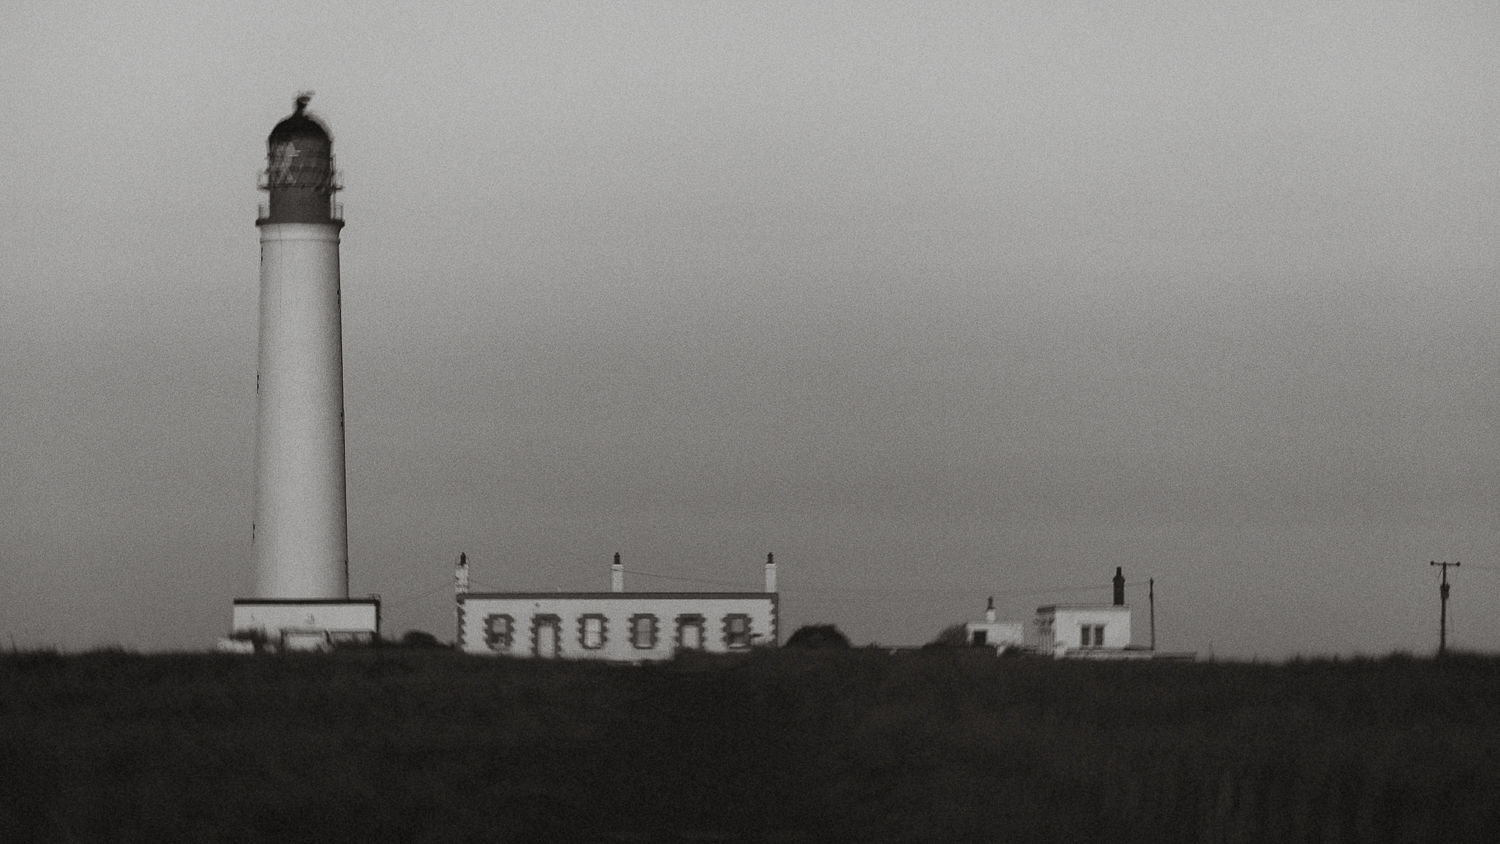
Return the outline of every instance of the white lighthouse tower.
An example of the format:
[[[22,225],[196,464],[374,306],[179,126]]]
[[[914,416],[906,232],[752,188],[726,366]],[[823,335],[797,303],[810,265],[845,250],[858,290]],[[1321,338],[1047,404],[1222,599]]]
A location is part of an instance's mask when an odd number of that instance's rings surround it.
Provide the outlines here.
[[[270,195],[256,222],[260,232],[260,292],[254,524],[255,597],[235,600],[234,630],[237,635],[255,634],[275,648],[323,647],[344,640],[370,639],[378,634],[379,600],[349,598],[339,243],[343,219],[332,198],[339,188],[330,135],[323,124],[305,111],[310,95],[298,96],[294,113],[276,125],[268,137],[268,163],[261,187]]]

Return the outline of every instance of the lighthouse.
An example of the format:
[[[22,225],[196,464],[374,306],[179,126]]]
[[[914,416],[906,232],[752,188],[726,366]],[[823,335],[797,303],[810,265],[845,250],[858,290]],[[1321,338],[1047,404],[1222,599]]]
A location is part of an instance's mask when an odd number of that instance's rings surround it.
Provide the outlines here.
[[[239,636],[252,635],[273,647],[298,648],[324,647],[345,640],[371,639],[378,635],[379,600],[349,598],[341,306],[339,254],[342,214],[333,197],[340,188],[328,128],[307,111],[310,94],[297,96],[294,113],[277,123],[267,139],[267,166],[260,185],[269,195],[256,220],[260,238],[260,285],[254,511],[252,530],[255,597],[235,600],[234,631]]]

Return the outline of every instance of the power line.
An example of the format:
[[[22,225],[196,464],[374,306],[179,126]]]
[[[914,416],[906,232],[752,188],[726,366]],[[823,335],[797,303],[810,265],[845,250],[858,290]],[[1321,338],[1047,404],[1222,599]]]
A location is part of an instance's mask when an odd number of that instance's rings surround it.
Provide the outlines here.
[[[383,600],[382,605],[386,608],[398,606],[431,596],[445,589],[451,588],[451,584],[445,582],[427,590],[417,593],[409,594],[400,598]]]
[[[818,587],[814,586],[783,588],[778,591],[786,593],[819,594],[927,595],[971,596],[981,593],[1003,596],[1017,596],[1092,591],[1109,588],[1110,583],[1047,587],[1036,589],[1024,589],[991,591],[973,587],[956,587],[945,589],[926,589],[895,587],[882,588],[874,587]],[[627,569],[625,574],[686,582],[700,583],[751,589],[755,587],[742,581],[735,582],[653,573]],[[1136,586],[1146,585],[1138,582]]]
[[[699,578],[651,573],[635,570],[625,569],[623,573],[639,576],[670,580],[736,587],[749,589],[753,588],[743,582],[733,582]]]
[[[947,589],[922,589],[897,587],[885,588],[859,587],[805,587],[781,590],[787,592],[814,594],[879,595],[905,596],[926,595],[938,597],[971,597],[982,594],[1000,597],[1023,597],[1033,595],[1058,594],[1097,591],[1109,588],[1111,584],[1095,584],[1004,590],[987,590],[981,587],[958,587]]]
[[[783,594],[864,596],[871,597],[903,597],[908,599],[943,600],[970,597],[982,594],[1000,597],[1020,597],[1101,591],[1110,588],[1110,583],[1091,583],[1077,585],[998,590],[989,590],[982,587],[922,588],[894,587],[840,587],[794,586],[778,589]],[[626,569],[625,573],[635,576],[682,582],[721,586],[754,591],[755,586],[742,581],[727,581]],[[387,606],[396,606],[427,597],[451,586],[447,581],[427,590],[387,601]],[[470,577],[473,585],[491,591],[505,591],[505,587]],[[1127,587],[1142,587],[1151,585],[1145,581],[1126,582]]]

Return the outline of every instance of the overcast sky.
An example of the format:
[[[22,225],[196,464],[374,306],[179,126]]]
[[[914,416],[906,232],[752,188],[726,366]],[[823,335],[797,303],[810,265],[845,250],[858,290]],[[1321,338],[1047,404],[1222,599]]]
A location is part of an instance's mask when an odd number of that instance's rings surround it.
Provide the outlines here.
[[[757,588],[768,550],[780,563],[784,636],[801,623],[834,622],[857,643],[922,644],[949,623],[977,618],[993,594],[1004,618],[1029,619],[1039,604],[1104,600],[1116,565],[1129,577],[1138,643],[1147,640],[1146,579],[1156,578],[1158,645],[1234,657],[1429,651],[1437,642],[1437,577],[1428,560],[1455,560],[1451,644],[1500,651],[1499,419],[1500,415],[1500,12],[1490,3],[1271,2],[681,3],[200,3],[11,3],[0,15],[0,396],[0,634],[21,646],[203,648],[228,631],[232,599],[250,594],[258,275],[257,184],[268,133],[304,88],[333,133],[344,184],[343,276],[352,593],[384,596],[386,630],[452,634],[451,565],[467,551],[477,586],[499,590],[605,589],[614,551],[632,573],[629,588]]]

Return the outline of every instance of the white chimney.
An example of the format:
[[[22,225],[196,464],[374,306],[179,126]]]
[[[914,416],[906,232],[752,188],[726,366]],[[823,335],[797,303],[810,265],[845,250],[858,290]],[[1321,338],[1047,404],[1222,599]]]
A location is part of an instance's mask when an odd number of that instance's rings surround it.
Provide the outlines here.
[[[996,613],[993,596],[989,596],[985,618],[987,623],[996,623]]]
[[[774,594],[777,590],[776,577],[776,566],[774,560],[773,554],[768,553],[765,568],[765,592]]]
[[[455,569],[455,593],[460,595],[469,593],[469,572],[466,560],[466,554],[461,553]]]
[[[611,592],[624,592],[624,571],[620,555],[617,551],[614,556],[614,560],[611,569]]]

